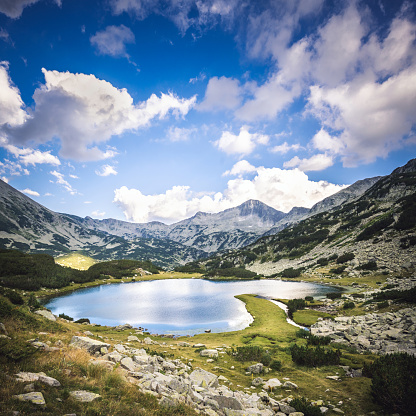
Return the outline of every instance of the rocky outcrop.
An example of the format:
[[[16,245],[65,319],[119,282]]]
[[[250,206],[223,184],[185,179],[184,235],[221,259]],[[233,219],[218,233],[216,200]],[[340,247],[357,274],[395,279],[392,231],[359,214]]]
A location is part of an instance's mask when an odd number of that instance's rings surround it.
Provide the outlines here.
[[[73,336],[70,343],[71,346],[87,350],[90,354],[93,354],[97,352],[100,353],[102,348],[109,348],[110,344],[102,342],[102,341],[95,340],[87,337]]]
[[[393,352],[406,352],[410,354],[416,355],[416,346],[414,334],[416,333],[416,310],[410,308],[406,308],[395,312],[389,312],[380,314],[372,313],[363,316],[345,317],[338,317],[333,320],[321,319],[311,327],[311,334],[321,336],[329,336],[333,342],[348,344],[360,351],[368,351],[378,354],[385,354]]]
[[[71,397],[77,401],[82,402],[90,402],[100,398],[102,397],[98,394],[94,393],[83,390],[78,390],[80,391],[72,391],[69,393]]]
[[[50,311],[45,309],[46,310],[39,310],[35,311],[35,313],[44,317],[49,320],[54,321],[56,321],[56,317]]]

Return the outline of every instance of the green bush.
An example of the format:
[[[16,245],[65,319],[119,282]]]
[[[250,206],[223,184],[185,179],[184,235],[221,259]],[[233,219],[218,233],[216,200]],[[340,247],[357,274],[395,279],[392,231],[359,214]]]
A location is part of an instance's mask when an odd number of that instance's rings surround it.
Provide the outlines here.
[[[328,336],[316,336],[309,333],[309,335],[307,338],[307,345],[320,346],[329,345],[330,341],[331,343],[331,338]]]
[[[355,308],[355,303],[351,301],[349,302],[344,302],[343,307],[343,309],[351,309]]]
[[[30,293],[28,300],[28,305],[31,310],[36,310],[41,308],[41,305],[34,294],[32,293]]]
[[[384,217],[365,228],[356,238],[357,241],[367,240],[371,238],[380,231],[386,229],[392,222],[393,224],[394,220],[393,215],[389,215],[385,217]]]
[[[293,319],[293,313],[298,310],[304,309],[306,306],[306,301],[303,299],[292,299],[287,302],[288,312],[288,314],[289,318]]]
[[[355,257],[355,255],[353,253],[349,252],[347,252],[337,258],[336,262],[337,264],[341,264],[354,259]]]
[[[306,295],[305,300],[309,302],[313,302],[314,300],[315,299],[311,296],[307,296]]]
[[[14,305],[22,305],[24,304],[24,300],[20,294],[19,293],[12,290],[6,290],[5,289],[4,294]]]
[[[73,318],[69,316],[64,313],[62,313],[58,315],[60,316],[58,317],[71,321],[73,321]]]
[[[416,357],[405,353],[393,353],[381,357],[369,365],[364,365],[363,375],[372,378],[371,393],[375,402],[383,407],[389,414],[394,413],[398,413],[402,416],[411,416],[416,414]]]
[[[378,267],[376,261],[370,261],[366,263],[365,263],[358,267],[356,268],[359,270],[373,270],[371,271],[377,270]]]
[[[314,367],[326,365],[339,365],[340,361],[341,354],[340,350],[325,349],[325,348],[319,346],[315,348],[311,348],[307,346],[299,346],[295,344],[290,349],[292,361],[299,365],[310,367]]]
[[[297,398],[293,399],[290,403],[290,406],[295,408],[297,412],[301,412],[306,416],[319,416],[323,415],[319,407],[317,406],[312,405],[305,397],[299,397],[301,398]]]
[[[272,360],[269,366],[272,370],[276,371],[280,371],[282,368],[282,362],[278,360]]]
[[[329,292],[331,293],[327,293],[326,296],[329,299],[333,299],[331,300],[337,299],[342,297],[342,293],[338,292]]]
[[[403,301],[411,303],[416,303],[416,287],[406,290],[402,291],[396,290],[386,290],[382,292],[378,293],[374,295],[374,299],[383,300],[396,300]]]
[[[338,266],[340,267],[330,269],[329,272],[335,274],[341,274],[345,271],[346,267],[345,265],[341,265],[343,266]]]
[[[81,323],[86,323],[90,324],[90,320],[87,318],[80,318],[82,319],[78,319],[78,320],[74,322],[76,323],[83,324]]]
[[[300,276],[302,270],[300,269],[294,269],[293,267],[283,270],[280,274],[281,276],[285,278],[295,278]]]
[[[267,366],[271,365],[272,359],[270,353],[266,350],[259,346],[243,346],[231,350],[230,354],[238,361],[246,362],[247,361],[253,361],[260,362]]]

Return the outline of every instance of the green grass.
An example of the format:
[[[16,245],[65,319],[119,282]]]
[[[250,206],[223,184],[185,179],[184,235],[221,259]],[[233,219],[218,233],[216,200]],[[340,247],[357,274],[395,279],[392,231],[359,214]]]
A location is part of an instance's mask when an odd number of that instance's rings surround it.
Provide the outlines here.
[[[96,260],[88,256],[82,254],[82,253],[75,252],[66,255],[55,258],[55,263],[56,263],[62,266],[69,267],[80,270],[87,270],[91,265],[96,264]]]
[[[293,315],[293,320],[298,324],[304,326],[309,327],[317,322],[318,318],[331,318],[332,316],[333,315],[327,313],[313,310],[309,309],[304,309],[306,310],[302,310],[296,311]]]

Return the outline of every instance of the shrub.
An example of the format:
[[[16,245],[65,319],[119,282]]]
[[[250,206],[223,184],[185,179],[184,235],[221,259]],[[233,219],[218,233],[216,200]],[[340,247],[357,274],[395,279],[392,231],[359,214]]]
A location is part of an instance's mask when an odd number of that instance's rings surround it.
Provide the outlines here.
[[[388,227],[394,220],[393,215],[389,215],[385,217],[384,217],[373,223],[364,229],[356,238],[357,241],[367,240],[374,236],[375,234],[384,229]]]
[[[301,274],[301,269],[294,269],[293,267],[285,269],[281,272],[281,276],[285,278],[295,278],[300,276]]]
[[[299,397],[301,398],[297,398],[293,399],[290,403],[290,406],[295,408],[297,412],[300,412],[304,414],[304,416],[320,416],[323,414],[318,406],[315,406],[308,402],[308,400],[304,397]]]
[[[316,336],[309,333],[309,335],[307,338],[307,345],[321,346],[325,345],[329,345],[330,341],[331,343],[331,338],[328,336]]]
[[[339,298],[343,297],[341,296],[343,295],[339,292],[331,292],[326,294],[326,297],[333,300]]]
[[[296,364],[305,366],[312,367],[327,365],[339,365],[340,361],[341,354],[340,350],[325,349],[325,348],[319,346],[315,348],[311,348],[307,346],[299,346],[295,344],[290,349],[292,359]]]
[[[340,266],[339,267],[330,269],[330,273],[337,274],[342,274],[346,268],[346,266],[344,265]]]
[[[6,290],[5,289],[4,294],[14,305],[22,305],[24,304],[24,300],[20,294],[19,293],[12,290]]]
[[[313,302],[314,300],[315,299],[311,296],[307,296],[306,295],[305,300],[309,302]]]
[[[231,349],[231,355],[233,355],[236,360],[244,362],[247,361],[255,361],[260,362],[267,366],[271,364],[272,359],[270,353],[259,346],[243,346],[236,349],[237,350]]]
[[[416,357],[405,353],[393,353],[381,357],[369,365],[365,365],[363,373],[366,377],[372,377],[371,393],[375,402],[379,404],[389,413],[398,413],[402,416],[410,416],[416,414]]]
[[[354,259],[355,257],[355,255],[353,253],[349,252],[347,252],[337,258],[336,262],[337,264],[341,264]]]
[[[343,309],[351,309],[355,308],[355,303],[351,301],[349,302],[344,302],[343,307]]]
[[[378,293],[374,295],[374,299],[383,300],[399,300],[411,303],[416,303],[416,287],[406,290],[402,291],[396,290],[386,290],[382,292]]]
[[[303,299],[291,299],[293,300],[289,300],[287,304],[288,308],[288,314],[289,318],[293,319],[293,313],[298,310],[303,309],[306,307],[306,301]]]
[[[365,263],[358,267],[356,268],[359,270],[377,270],[378,267],[376,261],[370,261],[366,263]]]
[[[278,360],[272,360],[269,366],[272,370],[276,371],[280,371],[282,367],[282,362]]]
[[[60,316],[58,317],[71,321],[73,321],[73,318],[69,316],[64,313],[62,313],[58,315]]]
[[[41,305],[34,294],[32,293],[31,293],[28,299],[28,305],[31,310],[36,310],[42,307],[41,306]]]
[[[329,262],[327,258],[321,258],[317,260],[317,264],[321,266],[326,266]]]
[[[88,318],[80,318],[82,319],[78,319],[78,320],[74,322],[76,323],[80,323],[80,324],[84,323],[88,323],[89,325],[90,321]]]

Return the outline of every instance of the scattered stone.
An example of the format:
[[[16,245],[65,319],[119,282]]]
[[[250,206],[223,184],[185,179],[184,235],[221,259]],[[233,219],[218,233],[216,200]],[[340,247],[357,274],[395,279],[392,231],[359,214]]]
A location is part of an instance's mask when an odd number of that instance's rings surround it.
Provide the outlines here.
[[[150,345],[153,344],[153,340],[151,338],[147,337],[143,340],[144,344]]]
[[[263,385],[263,389],[272,391],[274,388],[279,387],[283,384],[276,378],[272,378],[274,379],[270,379]]]
[[[98,394],[97,394],[83,390],[78,390],[80,391],[73,391],[69,393],[71,397],[80,402],[90,402],[100,398],[102,397]]]
[[[218,377],[215,375],[205,370],[198,368],[192,372],[189,376],[191,383],[197,386],[206,388],[207,387],[218,387],[219,383],[218,382]]]
[[[90,331],[84,331],[84,335],[89,336],[94,336],[94,334]]]
[[[283,388],[296,389],[298,389],[298,386],[294,383],[289,381],[285,381],[284,385],[283,383]]]
[[[120,325],[115,327],[114,329],[118,331],[122,331],[127,329],[131,329],[133,328],[130,324],[126,323],[127,324]]]
[[[42,316],[49,320],[54,321],[56,321],[56,317],[50,311],[45,309],[46,310],[36,310],[34,313]]]
[[[183,347],[190,347],[191,345],[189,343],[185,342],[178,342],[178,344],[176,345]]]
[[[4,324],[2,323],[0,323],[0,332],[3,334],[7,336],[8,334],[8,333]]]
[[[28,401],[32,403],[37,405],[42,406],[46,405],[46,403],[42,393],[40,392],[32,392],[28,393],[16,395],[12,397],[20,401]]]
[[[327,376],[326,378],[331,380],[340,381],[340,377],[336,375],[332,376]]]
[[[261,377],[257,377],[252,380],[251,385],[257,387],[263,384],[264,382],[264,381]]]
[[[247,372],[251,374],[260,374],[264,371],[263,370],[264,367],[262,363],[258,363],[253,365],[247,368]]]
[[[34,392],[35,390],[35,388],[34,383],[29,383],[31,384],[26,385],[23,390],[25,393]]]
[[[16,381],[23,382],[32,382],[39,381],[39,382],[52,387],[60,387],[60,384],[61,385],[59,381],[51,377],[46,376],[46,374],[41,372],[41,373],[20,372],[16,374]]]
[[[218,358],[218,351],[213,349],[205,349],[201,351],[200,352],[200,356],[204,357],[217,358]]]
[[[127,339],[128,342],[132,342],[137,341],[138,343],[139,339],[137,336],[131,335],[132,336],[128,336]]]
[[[191,347],[196,348],[206,348],[206,345],[204,344],[198,343],[200,344],[195,344]]]
[[[100,353],[101,348],[104,347],[109,348],[110,344],[102,342],[102,341],[95,340],[87,337],[73,336],[69,345],[79,348],[87,350],[90,354],[95,354],[93,353],[98,352]]]

